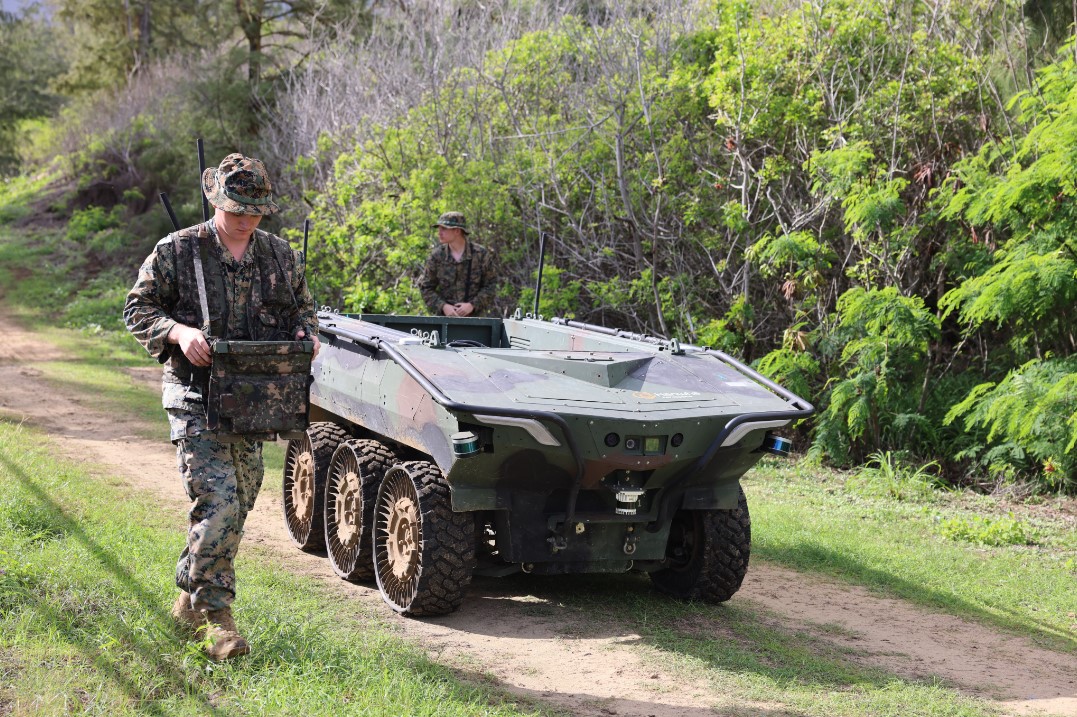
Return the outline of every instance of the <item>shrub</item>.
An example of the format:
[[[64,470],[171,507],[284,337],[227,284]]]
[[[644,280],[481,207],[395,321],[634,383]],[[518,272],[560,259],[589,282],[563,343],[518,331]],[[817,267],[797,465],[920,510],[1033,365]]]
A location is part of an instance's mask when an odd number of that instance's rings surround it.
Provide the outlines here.
[[[825,457],[840,465],[856,462],[867,453],[906,445],[927,429],[924,411],[926,396],[909,390],[910,386],[922,385],[932,342],[938,339],[939,323],[920,297],[902,295],[895,287],[883,289],[850,288],[838,301],[837,324],[821,344],[822,353],[841,353],[837,365],[843,374],[835,379],[827,405],[820,413],[812,454],[818,458]]]
[[[988,382],[975,387],[962,402],[954,406],[946,417],[946,422],[956,422],[960,417],[966,429],[987,428],[989,449],[979,452],[970,449],[963,452],[964,457],[975,457],[995,474],[1010,466],[1034,477],[1038,485],[1049,490],[1073,490],[1077,485],[1077,456],[1073,450],[1077,442],[1077,358],[1050,358],[1032,361],[1013,370],[999,383]]]
[[[123,210],[121,206],[113,207],[110,211],[98,206],[91,206],[83,210],[76,210],[67,224],[66,238],[71,241],[84,242],[90,239],[99,232],[120,226]]]
[[[892,498],[903,501],[928,501],[933,499],[939,480],[934,472],[938,470],[938,464],[934,462],[928,463],[915,468],[905,464],[890,451],[874,453],[867,464],[846,481],[846,487],[864,496]]]
[[[948,540],[964,541],[986,546],[1023,545],[1036,545],[1034,531],[1024,523],[1015,519],[1011,514],[1005,517],[995,518],[977,515],[968,518],[956,517],[942,520],[939,525],[939,533]]]
[[[120,331],[124,329],[122,311],[129,287],[127,282],[116,274],[108,273],[99,276],[77,293],[64,312],[64,321],[66,325],[82,329]]]

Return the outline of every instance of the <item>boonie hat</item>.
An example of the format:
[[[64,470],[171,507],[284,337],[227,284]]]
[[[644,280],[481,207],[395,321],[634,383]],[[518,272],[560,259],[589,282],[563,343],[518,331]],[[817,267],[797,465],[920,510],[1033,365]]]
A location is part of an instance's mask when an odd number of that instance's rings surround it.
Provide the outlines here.
[[[264,165],[260,160],[246,157],[238,152],[227,156],[217,168],[207,168],[202,176],[202,188],[209,202],[215,207],[230,213],[256,215],[270,215],[278,211],[280,207],[272,201],[272,186]]]
[[[466,220],[464,214],[457,212],[446,212],[441,214],[433,228],[441,226],[448,228],[452,228],[461,229],[465,235],[468,234],[466,226]]]

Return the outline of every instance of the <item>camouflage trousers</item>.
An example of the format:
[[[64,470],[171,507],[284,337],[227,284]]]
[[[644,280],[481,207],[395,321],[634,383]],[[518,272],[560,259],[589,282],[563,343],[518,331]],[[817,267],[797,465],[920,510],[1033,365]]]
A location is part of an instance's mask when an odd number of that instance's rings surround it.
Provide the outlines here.
[[[215,610],[230,606],[235,596],[235,573],[233,565],[240,543],[247,514],[253,507],[264,476],[261,442],[246,440],[234,443],[221,443],[206,431],[205,414],[179,409],[167,409],[173,442],[177,447],[177,465],[191,503],[187,542],[176,566],[176,585],[191,594],[195,610]]]

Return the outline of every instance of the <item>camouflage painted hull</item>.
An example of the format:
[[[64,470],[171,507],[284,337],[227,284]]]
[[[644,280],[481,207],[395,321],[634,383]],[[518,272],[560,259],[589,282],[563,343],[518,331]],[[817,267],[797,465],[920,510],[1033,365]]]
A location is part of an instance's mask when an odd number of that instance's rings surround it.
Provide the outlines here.
[[[320,316],[323,347],[312,368],[311,421],[330,421],[394,446],[399,454],[436,463],[450,487],[452,511],[475,513],[496,537],[487,571],[497,572],[498,566],[550,573],[658,570],[667,565],[671,523],[678,511],[731,511],[739,507],[740,477],[777,443],[770,433],[814,412],[811,405],[723,353],[569,321],[526,318],[492,319],[324,314]]]

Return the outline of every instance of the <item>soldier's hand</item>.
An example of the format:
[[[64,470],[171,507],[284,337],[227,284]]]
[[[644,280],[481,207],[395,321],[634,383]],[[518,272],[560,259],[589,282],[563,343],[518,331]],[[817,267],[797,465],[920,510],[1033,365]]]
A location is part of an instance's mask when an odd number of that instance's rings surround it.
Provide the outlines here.
[[[311,338],[313,345],[313,352],[312,359],[317,357],[320,349],[320,341],[316,333]],[[305,339],[306,335],[305,331],[299,330],[296,334],[296,340],[301,341]]]
[[[443,314],[446,316],[457,316],[457,309],[455,305],[445,303],[442,308]]]
[[[177,324],[170,331],[167,338],[169,342],[178,345],[186,358],[195,366],[206,367],[211,364],[211,349],[201,330],[188,326]]]
[[[457,316],[464,317],[471,315],[474,310],[473,304],[466,302],[462,302],[455,305],[456,313]]]

